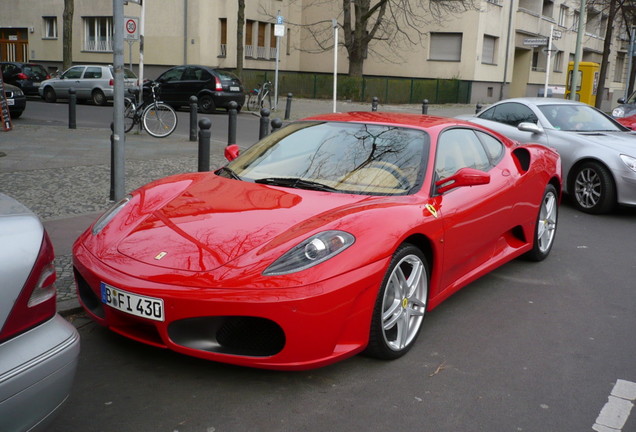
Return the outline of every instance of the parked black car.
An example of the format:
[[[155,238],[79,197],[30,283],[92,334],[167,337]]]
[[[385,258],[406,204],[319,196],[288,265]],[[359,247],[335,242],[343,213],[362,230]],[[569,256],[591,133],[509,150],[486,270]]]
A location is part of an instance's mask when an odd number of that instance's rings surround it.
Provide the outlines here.
[[[51,78],[44,66],[34,63],[12,62],[1,62],[0,66],[5,83],[8,83],[18,87],[27,95],[38,95],[38,89],[42,81]]]
[[[15,119],[19,118],[22,114],[26,107],[26,97],[23,92],[20,88],[7,83],[4,83],[4,90],[11,118]]]
[[[160,99],[176,108],[183,105],[189,105],[189,98],[194,95],[198,97],[198,105],[201,112],[206,113],[212,113],[218,108],[229,109],[229,101],[236,101],[239,111],[245,102],[244,88],[238,77],[229,72],[206,66],[196,65],[182,65],[170,69],[161,74],[156,81],[160,83]]]

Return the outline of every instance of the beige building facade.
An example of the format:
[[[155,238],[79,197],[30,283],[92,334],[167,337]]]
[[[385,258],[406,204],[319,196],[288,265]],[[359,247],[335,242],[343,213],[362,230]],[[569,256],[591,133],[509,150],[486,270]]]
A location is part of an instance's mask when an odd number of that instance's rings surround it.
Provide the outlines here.
[[[460,80],[470,82],[470,102],[488,103],[507,97],[536,95],[543,90],[547,76],[550,89],[557,95],[565,88],[568,62],[574,59],[579,16],[580,0],[482,0],[475,2],[480,9],[445,15],[442,20],[429,19],[421,35],[412,34],[413,44],[393,40],[391,44],[374,43],[366,58],[363,71],[365,76],[374,76]],[[130,1],[124,8],[124,14],[144,29],[143,62],[146,77],[153,78],[168,67],[180,64],[202,64],[229,69],[237,67],[237,0],[145,0],[143,7]],[[297,72],[332,73],[334,68],[333,41],[328,39],[333,32],[332,19],[342,21],[341,0],[246,0],[244,39],[244,69],[274,71],[277,45],[280,71]],[[12,60],[40,62],[53,70],[61,67],[64,0],[0,0],[0,55],[2,61]],[[582,42],[582,61],[601,62],[606,25],[615,25],[606,82],[598,88],[605,109],[609,109],[624,92],[628,62],[628,42],[624,28],[616,23],[610,23],[603,11],[591,9],[586,12],[585,32]],[[73,63],[109,63],[113,61],[112,45],[114,36],[112,1],[75,0],[73,24]],[[136,70],[140,60],[140,41],[124,42],[124,60]],[[348,74],[348,60],[340,27],[338,55],[338,74]],[[307,26],[319,22],[324,26],[322,48]],[[553,46],[548,64],[547,46],[529,44],[549,38],[552,30]],[[285,33],[281,38],[275,35],[276,16],[284,17]],[[424,16],[429,12],[424,9],[419,12]]]

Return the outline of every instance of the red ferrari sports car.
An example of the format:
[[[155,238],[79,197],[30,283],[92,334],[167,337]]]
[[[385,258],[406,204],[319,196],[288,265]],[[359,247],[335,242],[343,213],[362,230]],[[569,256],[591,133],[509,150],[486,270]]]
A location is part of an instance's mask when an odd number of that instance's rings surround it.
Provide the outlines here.
[[[95,321],[130,339],[205,359],[260,368],[298,370],[324,366],[362,352],[383,359],[399,358],[414,345],[425,314],[463,286],[521,254],[537,262],[547,257],[553,245],[561,196],[560,160],[557,152],[539,145],[521,145],[478,125],[459,120],[417,115],[362,112],[322,115],[295,122],[263,139],[215,172],[179,174],[150,183],[118,202],[77,239],[73,247],[75,275],[82,305]]]

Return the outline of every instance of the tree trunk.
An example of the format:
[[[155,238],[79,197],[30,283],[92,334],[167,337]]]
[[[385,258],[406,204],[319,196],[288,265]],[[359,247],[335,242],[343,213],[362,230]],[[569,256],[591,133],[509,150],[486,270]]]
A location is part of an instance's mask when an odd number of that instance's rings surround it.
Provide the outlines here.
[[[74,4],[74,0],[64,0],[63,23],[63,70],[65,70],[72,66],[73,61],[72,54],[72,32],[73,24]]]
[[[613,28],[613,24],[616,17],[616,0],[610,0],[608,19],[608,23],[605,36],[603,50],[602,59],[600,68],[598,86],[596,98],[595,107],[600,109],[603,101],[608,65],[608,61],[610,53]]]
[[[241,81],[243,80],[242,74],[243,72],[244,50],[244,37],[245,15],[245,0],[238,0],[237,27],[237,51],[236,68],[236,72]]]

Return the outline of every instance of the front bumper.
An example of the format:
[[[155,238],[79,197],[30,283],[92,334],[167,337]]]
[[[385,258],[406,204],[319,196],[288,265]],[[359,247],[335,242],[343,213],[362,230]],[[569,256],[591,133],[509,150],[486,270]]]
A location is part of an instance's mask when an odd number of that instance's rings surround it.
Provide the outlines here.
[[[267,287],[225,288],[192,288],[152,282],[121,273],[98,260],[80,244],[76,244],[74,251],[74,267],[80,302],[95,321],[126,337],[148,344],[205,359],[239,365],[271,369],[300,370],[320,367],[354,355],[364,349],[368,342],[371,318],[376,299],[389,259],[379,261],[319,283],[288,288]],[[100,290],[101,281],[134,294],[164,299],[165,321],[154,321],[134,316],[102,304]]]

